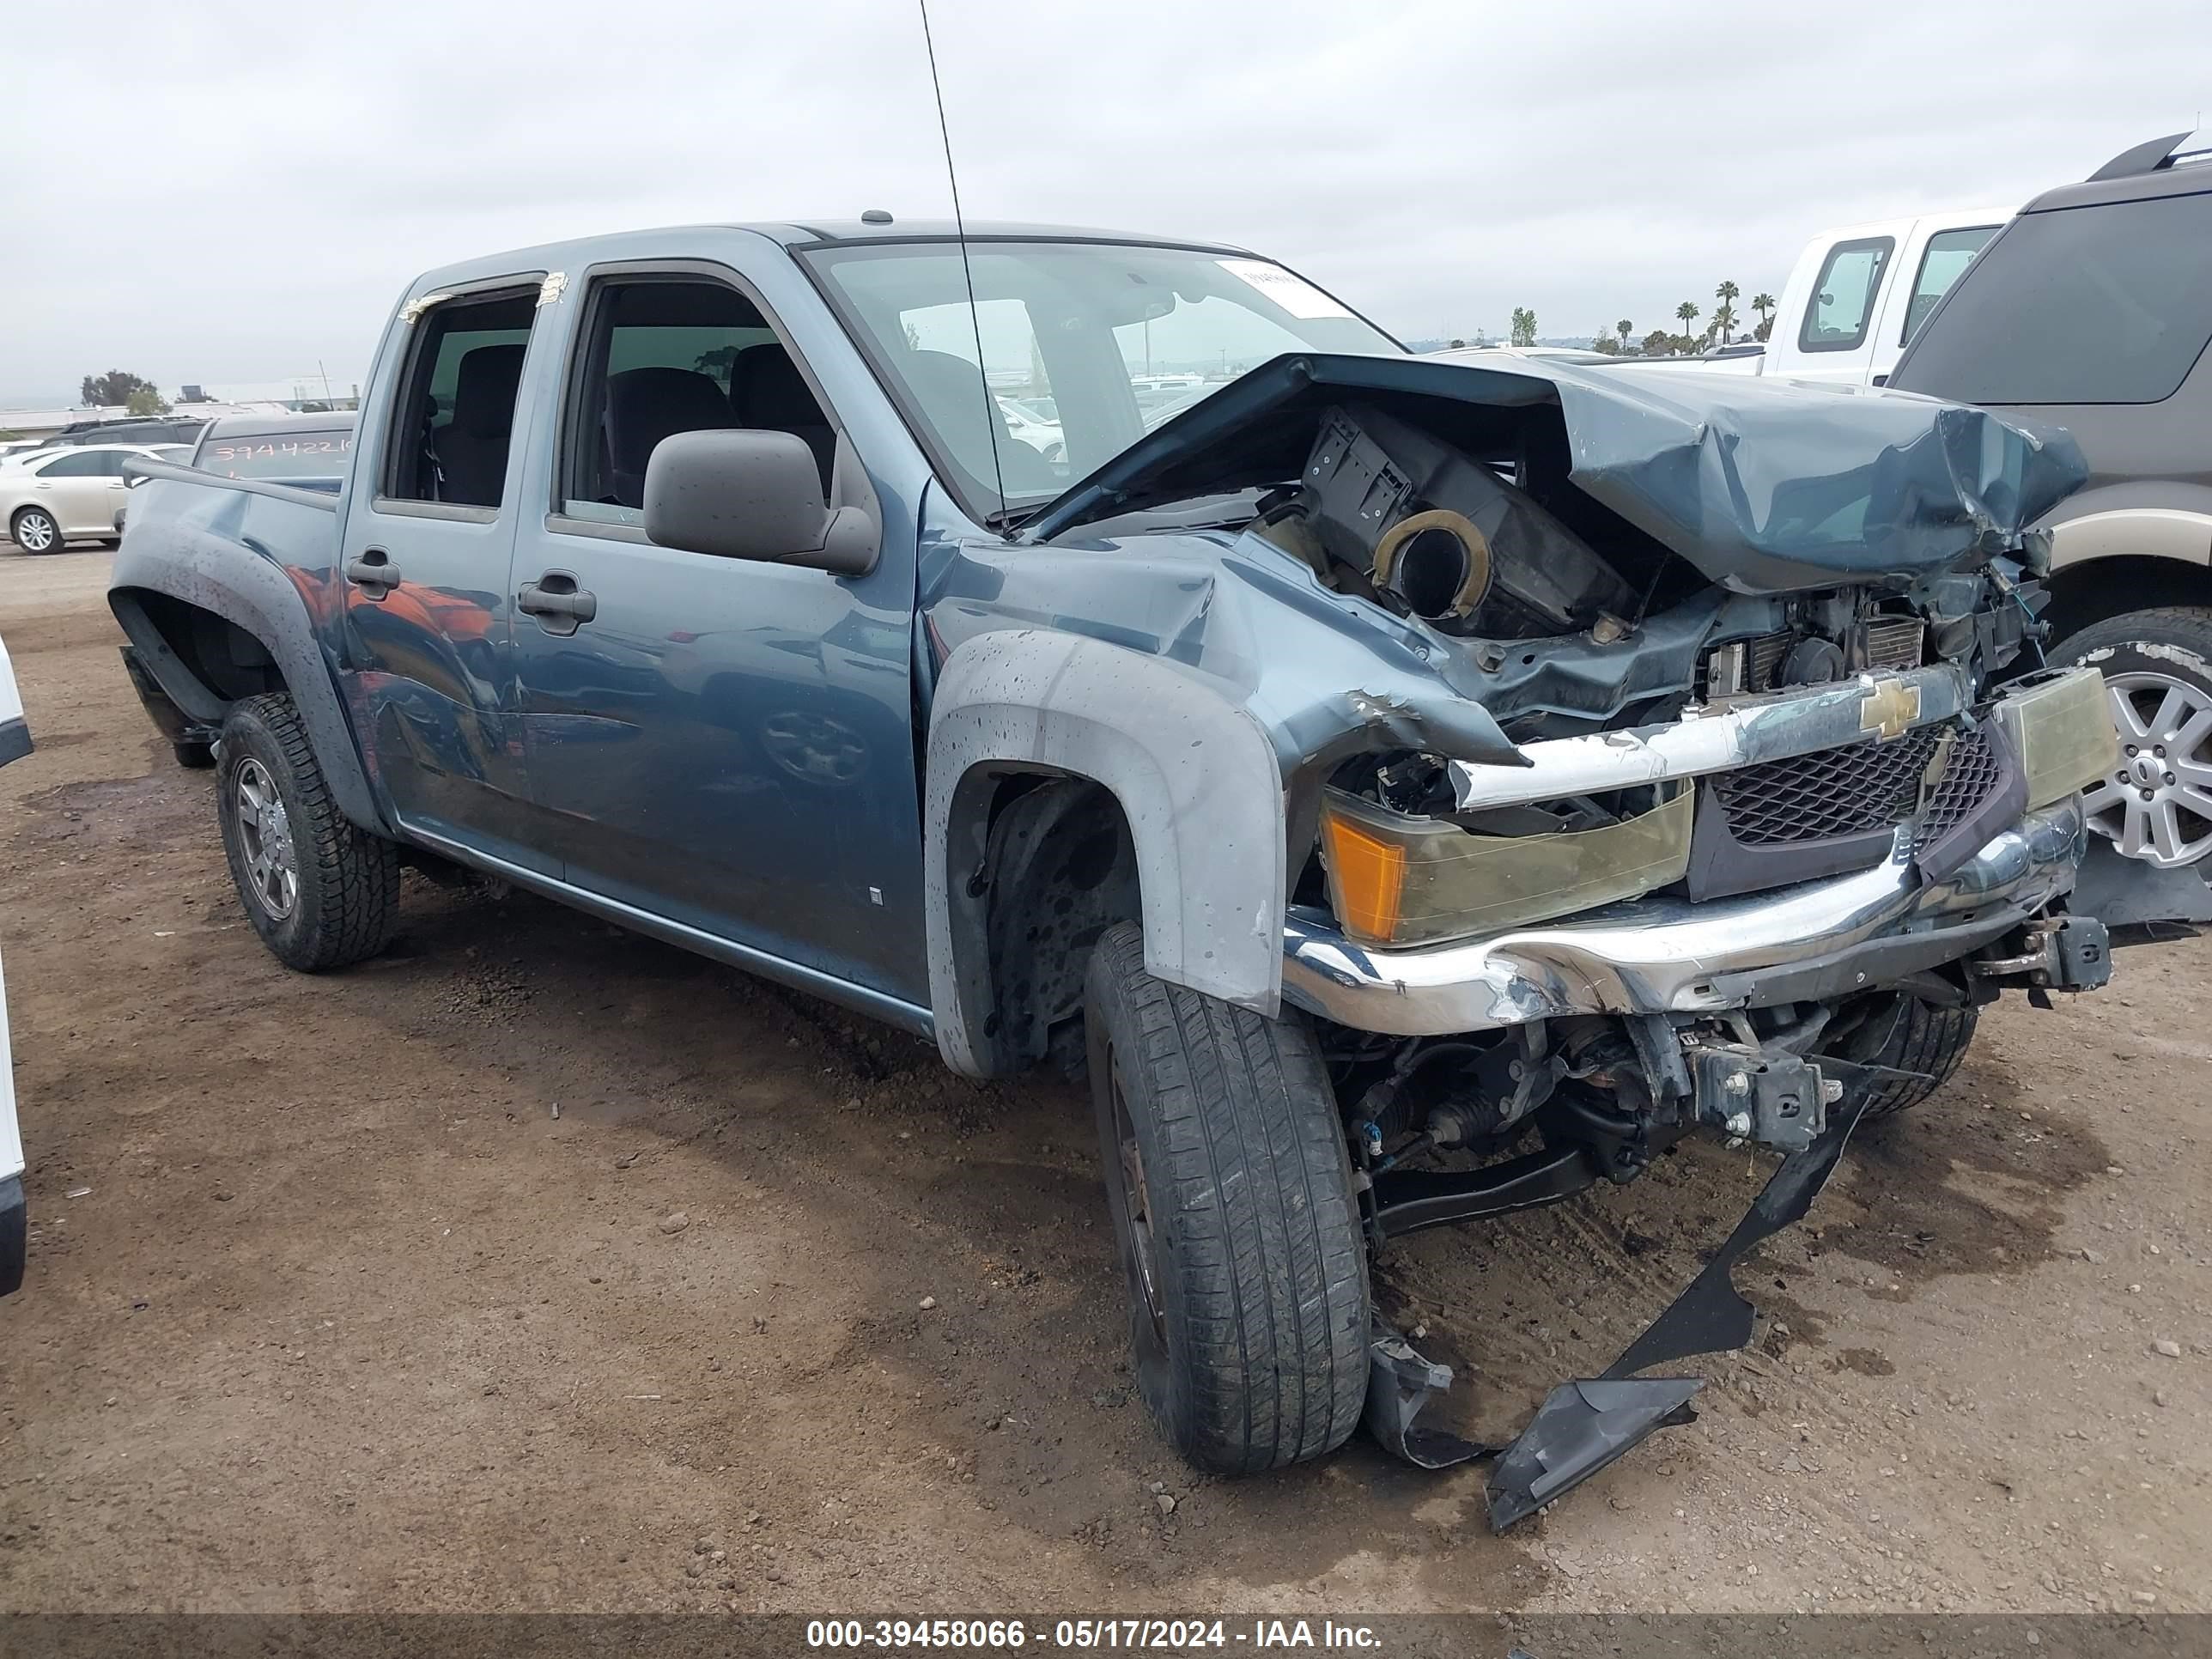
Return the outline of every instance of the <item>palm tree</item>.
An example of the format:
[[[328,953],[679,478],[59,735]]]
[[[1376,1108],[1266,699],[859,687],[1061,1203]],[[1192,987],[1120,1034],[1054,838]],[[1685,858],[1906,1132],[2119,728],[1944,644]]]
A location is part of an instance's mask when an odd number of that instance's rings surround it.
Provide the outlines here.
[[[1776,301],[1771,294],[1761,292],[1754,295],[1751,302],[1755,312],[1759,314],[1760,320],[1755,337],[1763,342],[1770,336],[1771,325],[1771,314],[1776,306]]]
[[[1632,319],[1623,319],[1618,320],[1614,326],[1620,337],[1623,348],[1626,350],[1632,329]]]
[[[1716,321],[1721,343],[1727,345],[1735,317],[1732,303],[1741,292],[1738,286],[1731,281],[1723,280],[1716,289],[1716,297],[1722,302],[1716,313]]]
[[[1700,313],[1700,308],[1694,303],[1686,300],[1677,307],[1675,314],[1683,325],[1683,337],[1685,347],[1693,351],[1695,348],[1695,339],[1691,334],[1691,325]]]

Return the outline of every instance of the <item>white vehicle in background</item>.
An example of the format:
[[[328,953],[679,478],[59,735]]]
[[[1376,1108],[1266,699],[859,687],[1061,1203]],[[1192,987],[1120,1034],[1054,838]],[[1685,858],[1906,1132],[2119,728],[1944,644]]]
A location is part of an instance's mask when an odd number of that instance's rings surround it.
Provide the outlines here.
[[[2014,208],[1971,209],[1838,227],[1814,236],[1800,255],[1779,295],[1771,338],[1763,344],[1742,342],[1692,357],[1613,359],[1650,368],[1762,375],[1813,382],[1873,386],[1885,384],[1907,343],[1980,250],[2014,215]]]
[[[176,453],[172,446],[88,446],[58,448],[0,471],[0,520],[19,549],[32,554],[58,552],[70,538],[116,538],[117,516],[125,500],[125,462],[134,458],[169,459]]]
[[[1058,421],[1048,419],[1021,399],[1001,395],[995,399],[1013,439],[1037,451],[1047,461],[1058,462],[1066,459],[1065,434]]]
[[[23,1277],[27,1254],[27,1213],[22,1180],[25,1167],[15,1111],[5,1002],[4,975],[0,975],[0,1297],[19,1289]],[[0,640],[0,766],[29,753],[32,745],[4,641]]]

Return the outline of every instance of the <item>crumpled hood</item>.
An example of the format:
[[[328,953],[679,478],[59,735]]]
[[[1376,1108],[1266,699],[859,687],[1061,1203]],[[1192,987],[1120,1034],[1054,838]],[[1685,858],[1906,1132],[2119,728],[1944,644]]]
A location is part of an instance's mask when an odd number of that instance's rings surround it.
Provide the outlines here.
[[[2087,471],[2072,437],[2060,429],[2030,431],[1984,410],[1911,394],[1742,377],[1525,358],[1509,368],[1408,358],[1292,353],[1260,366],[1125,450],[1026,521],[1025,539],[1045,540],[1073,526],[1146,505],[1289,483],[1300,474],[1323,409],[1346,400],[1370,402],[1467,441],[1470,454],[1509,454],[1517,439],[1563,425],[1574,485],[1719,583],[1743,592],[1784,592],[1845,580],[1911,580],[2017,546],[2021,532],[2084,482]]]

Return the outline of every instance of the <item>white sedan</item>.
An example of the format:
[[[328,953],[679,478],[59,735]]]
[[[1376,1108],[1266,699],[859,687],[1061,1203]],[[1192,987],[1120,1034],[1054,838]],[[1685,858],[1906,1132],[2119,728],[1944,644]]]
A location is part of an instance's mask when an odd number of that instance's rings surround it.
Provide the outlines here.
[[[0,471],[0,520],[16,544],[28,554],[58,552],[69,538],[113,538],[117,515],[125,499],[125,461],[135,458],[167,459],[176,452],[170,447],[104,445],[60,448]]]

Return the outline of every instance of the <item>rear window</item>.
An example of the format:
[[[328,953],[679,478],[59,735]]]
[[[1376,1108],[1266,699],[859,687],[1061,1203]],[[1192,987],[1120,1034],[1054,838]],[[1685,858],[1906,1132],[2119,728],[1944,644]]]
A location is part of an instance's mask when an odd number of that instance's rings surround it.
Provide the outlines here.
[[[343,473],[349,460],[354,433],[349,428],[292,430],[279,434],[241,434],[234,437],[211,436],[202,442],[194,464],[203,470],[234,477],[283,480],[288,478],[333,477]]]
[[[1866,340],[1871,312],[1894,246],[1893,239],[1885,237],[1841,241],[1832,250],[1823,265],[1801,329],[1799,345],[1808,352],[1849,350],[1861,346]]]
[[[2148,404],[2173,395],[2212,339],[2212,192],[2026,214],[1986,249],[1916,342],[1891,383],[1906,389],[1979,404]]]

